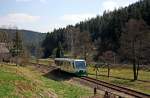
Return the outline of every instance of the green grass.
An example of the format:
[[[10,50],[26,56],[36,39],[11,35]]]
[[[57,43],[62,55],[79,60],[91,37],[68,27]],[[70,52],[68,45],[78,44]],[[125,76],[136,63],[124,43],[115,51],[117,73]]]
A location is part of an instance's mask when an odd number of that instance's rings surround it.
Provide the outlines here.
[[[46,87],[49,88],[53,88],[54,92],[58,94],[60,96],[58,97],[65,98],[78,98],[82,96],[89,95],[88,93],[90,93],[86,90],[80,89],[83,88],[79,86],[75,86],[71,84],[67,84],[63,82],[51,81],[50,81],[46,79],[44,79],[45,84],[46,82]]]
[[[113,67],[112,69],[111,67],[110,74],[111,77],[107,77],[107,68],[100,68],[98,74],[99,74],[98,79],[111,83],[125,87],[126,87],[142,92],[150,94],[150,71],[140,70],[139,73],[139,77],[138,79],[140,80],[134,81],[133,80],[133,75],[132,68],[128,68],[122,67],[124,68],[118,67]],[[88,71],[90,77],[94,77],[95,79],[95,72],[91,66],[90,68],[89,66]],[[143,81],[148,81],[146,82]]]
[[[15,88],[15,82],[18,81],[24,81],[25,79],[21,76],[18,75],[13,72],[9,72],[6,68],[2,67],[0,67],[0,96],[2,97],[6,96],[10,96],[14,97],[17,96],[12,93],[15,89],[14,86]]]
[[[4,64],[6,65],[0,66],[0,98],[36,98],[40,96],[43,98],[48,98],[51,96],[53,96],[61,98],[79,98],[82,96],[88,96],[90,91],[84,87],[80,86],[76,84],[73,85],[73,84],[63,81],[57,81],[49,79],[43,76],[43,74],[38,71],[33,69],[34,68],[30,66],[24,67],[17,67],[13,65],[8,64]]]

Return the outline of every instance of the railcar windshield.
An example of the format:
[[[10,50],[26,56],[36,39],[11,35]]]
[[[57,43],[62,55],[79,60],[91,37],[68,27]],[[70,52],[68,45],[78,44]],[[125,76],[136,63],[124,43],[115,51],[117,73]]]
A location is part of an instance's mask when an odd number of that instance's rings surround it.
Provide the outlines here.
[[[75,65],[77,69],[85,69],[86,66],[85,61],[75,61]]]

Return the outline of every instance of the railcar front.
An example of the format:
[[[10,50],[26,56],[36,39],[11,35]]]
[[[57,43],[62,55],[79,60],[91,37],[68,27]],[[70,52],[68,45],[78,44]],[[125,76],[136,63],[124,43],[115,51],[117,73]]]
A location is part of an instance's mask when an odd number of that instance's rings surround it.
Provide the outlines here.
[[[87,68],[85,60],[74,60],[75,71],[76,69],[75,74],[78,76],[87,76],[87,70],[86,66]]]

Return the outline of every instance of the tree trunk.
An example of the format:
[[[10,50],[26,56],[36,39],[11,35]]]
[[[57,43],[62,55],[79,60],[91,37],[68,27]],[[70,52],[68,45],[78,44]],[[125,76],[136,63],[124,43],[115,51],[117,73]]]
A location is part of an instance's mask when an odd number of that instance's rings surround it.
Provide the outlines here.
[[[98,74],[97,73],[98,69],[96,67],[96,81],[97,79]]]
[[[132,44],[132,51],[133,59],[132,57],[133,61],[133,68],[134,80],[137,80],[137,75],[136,70],[137,70],[136,66],[136,62],[135,49],[135,43],[136,39],[133,39]]]
[[[140,58],[139,60],[136,72],[137,79],[138,79],[138,75],[140,66]]]
[[[134,62],[133,67],[134,79],[135,80],[137,80],[137,74],[136,69],[137,71],[136,66],[136,64]]]
[[[137,72],[136,75],[138,80],[138,74],[141,62],[141,51],[142,45],[142,41],[140,39],[139,46],[140,46],[139,49],[139,55],[138,60],[138,64],[136,72]]]
[[[108,63],[107,67],[108,65],[108,78],[110,75],[110,67]]]
[[[87,59],[86,55],[86,51],[84,51],[84,59],[86,60]]]

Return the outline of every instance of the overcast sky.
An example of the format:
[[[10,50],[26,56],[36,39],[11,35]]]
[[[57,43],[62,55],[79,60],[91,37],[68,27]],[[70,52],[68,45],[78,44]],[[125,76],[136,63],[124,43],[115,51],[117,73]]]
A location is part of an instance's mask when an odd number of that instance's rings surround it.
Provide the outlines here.
[[[9,27],[16,26],[20,29],[35,30],[33,31],[46,32],[51,31],[55,28],[64,27],[67,25],[71,24],[75,25],[74,24],[81,21],[92,17],[96,17],[96,15],[102,15],[103,11],[106,10],[113,10],[114,8],[123,7],[138,1],[139,0],[0,0],[0,27]]]

